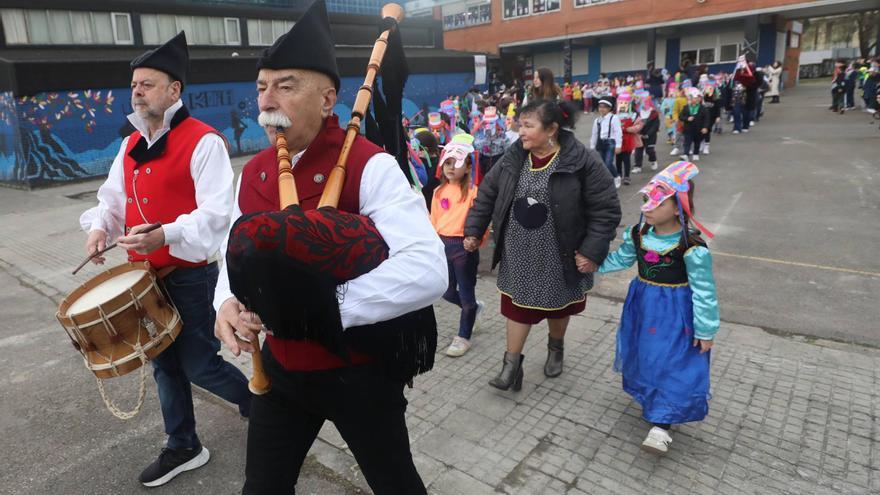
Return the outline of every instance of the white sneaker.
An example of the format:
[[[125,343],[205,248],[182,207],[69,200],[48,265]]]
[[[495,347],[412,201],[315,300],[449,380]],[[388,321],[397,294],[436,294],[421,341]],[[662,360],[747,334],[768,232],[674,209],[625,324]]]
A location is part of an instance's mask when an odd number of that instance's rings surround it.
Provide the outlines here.
[[[452,357],[459,357],[463,355],[470,349],[471,345],[468,339],[463,338],[455,335],[451,344],[446,351],[446,355]]]
[[[651,162],[651,170],[653,171],[658,169],[658,163],[656,162]]]
[[[710,145],[711,144],[707,143],[704,145],[704,149],[701,152],[701,154],[709,155],[710,153]]]
[[[750,121],[750,127],[754,127],[756,124],[756,122],[754,121]]]
[[[642,172],[642,168],[640,167],[632,167],[634,168],[630,171],[633,173],[640,173]]]
[[[642,444],[642,449],[646,451],[658,454],[663,454],[668,452],[668,445],[673,441],[668,431],[655,426],[649,432]]]
[[[691,160],[692,162],[696,162],[700,161],[700,155],[692,155]]]
[[[734,130],[733,129],[732,134],[740,134],[740,131],[738,130]]]
[[[619,189],[621,186],[621,178],[619,177],[615,177],[614,180],[614,184],[615,188]]]
[[[747,133],[750,131],[747,129],[743,129],[742,131],[743,133]]]
[[[679,150],[677,147],[673,147],[673,148],[670,153],[670,156],[673,156],[679,154]]]
[[[680,160],[687,161],[688,159],[688,155],[684,154],[683,154],[679,156]]]

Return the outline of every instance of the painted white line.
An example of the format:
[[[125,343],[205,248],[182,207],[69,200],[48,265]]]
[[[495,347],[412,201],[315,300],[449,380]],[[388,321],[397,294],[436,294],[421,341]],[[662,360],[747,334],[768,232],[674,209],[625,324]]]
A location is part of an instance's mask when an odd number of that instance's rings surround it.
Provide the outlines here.
[[[719,220],[715,223],[713,231],[716,235],[724,229],[724,223],[732,212],[740,200],[744,192],[741,191],[733,196],[733,200],[724,211],[721,216]]]

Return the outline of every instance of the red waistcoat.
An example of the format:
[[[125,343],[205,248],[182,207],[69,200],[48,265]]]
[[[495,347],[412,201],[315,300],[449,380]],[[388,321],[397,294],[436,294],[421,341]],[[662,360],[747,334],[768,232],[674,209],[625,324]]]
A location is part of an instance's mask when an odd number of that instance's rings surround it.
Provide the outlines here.
[[[319,133],[292,169],[301,206],[305,209],[316,208],[331,170],[335,165],[341,149],[345,133],[338,125],[338,117],[332,116],[326,119],[324,129]],[[238,201],[241,212],[245,214],[279,210],[278,171],[275,147],[270,147],[256,155],[243,167]],[[274,358],[288,371],[312,371],[338,368],[348,366],[345,361],[316,342],[287,340],[267,336],[267,342]],[[338,210],[358,214],[360,209],[360,184],[363,171],[368,160],[383,150],[359,135],[355,140],[348,158],[346,178],[338,206]],[[373,360],[370,356],[349,350],[352,364],[363,364]]]
[[[160,222],[166,224],[176,221],[178,216],[190,213],[196,209],[195,185],[191,173],[191,159],[197,143],[208,133],[218,133],[213,128],[192,117],[186,117],[168,132],[163,153],[157,157],[139,164],[129,155],[141,138],[140,131],[135,131],[129,136],[123,161],[126,198],[125,225],[127,233],[130,228],[140,224]],[[132,251],[127,252],[130,261],[148,260],[154,268],[162,268],[170,265],[188,267],[204,265],[205,261],[194,263],[170,256],[168,245],[147,255],[142,255]],[[157,142],[153,146],[162,146]]]

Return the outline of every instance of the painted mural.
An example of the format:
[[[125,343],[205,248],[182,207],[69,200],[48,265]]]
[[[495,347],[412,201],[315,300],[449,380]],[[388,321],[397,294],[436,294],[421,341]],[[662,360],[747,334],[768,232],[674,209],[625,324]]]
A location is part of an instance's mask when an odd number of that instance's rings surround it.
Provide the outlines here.
[[[9,92],[0,92],[0,120],[3,124],[0,133],[0,183],[15,187],[32,188],[105,175],[120,147],[122,140],[134,130],[125,116],[131,113],[130,90],[126,88],[107,88],[46,93],[16,98]],[[251,81],[233,83],[191,84],[184,91],[183,100],[194,116],[219,130],[229,141],[231,155],[236,156],[257,152],[269,145],[263,130],[257,123],[258,112],[255,85]],[[405,94],[404,113],[411,116],[425,105],[433,108],[449,94],[463,94],[473,83],[473,73],[419,74],[410,76]],[[343,78],[336,112],[344,121],[350,114],[356,91],[362,82],[360,78]]]
[[[12,92],[0,92],[0,182],[9,182],[14,181],[14,175],[16,160],[16,149],[18,142],[16,138],[18,130],[18,122],[15,109],[15,102]]]

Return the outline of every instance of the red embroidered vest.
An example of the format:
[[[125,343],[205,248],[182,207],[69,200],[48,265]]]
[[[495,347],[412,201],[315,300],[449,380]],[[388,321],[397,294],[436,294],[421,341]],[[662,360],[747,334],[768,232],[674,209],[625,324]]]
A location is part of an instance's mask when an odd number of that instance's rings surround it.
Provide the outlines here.
[[[166,139],[164,151],[158,157],[139,163],[129,155],[141,138],[141,133],[137,130],[129,136],[123,161],[126,198],[125,223],[127,233],[130,228],[140,224],[160,222],[164,224],[172,223],[181,215],[190,213],[196,209],[195,186],[191,173],[191,159],[197,143],[208,133],[218,133],[213,128],[194,118],[187,117],[169,130]],[[142,255],[132,251],[127,252],[130,261],[148,260],[155,269],[172,265],[187,267],[204,265],[205,261],[193,263],[171,256],[168,245],[147,255]],[[153,146],[161,146],[157,141]]]
[[[334,115],[325,120],[324,129],[319,133],[293,168],[294,177],[301,206],[305,209],[316,208],[331,170],[335,165],[341,149],[345,133],[338,125],[338,117]],[[238,201],[241,213],[246,214],[280,209],[278,187],[278,170],[275,147],[270,147],[256,155],[243,167]],[[313,371],[340,368],[348,365],[345,361],[316,342],[287,340],[267,336],[266,340],[274,358],[288,371]],[[338,206],[339,210],[358,214],[360,209],[359,197],[361,176],[368,160],[383,150],[359,135],[355,140],[348,158],[346,178]],[[361,364],[373,361],[372,356],[349,350],[351,364]]]

